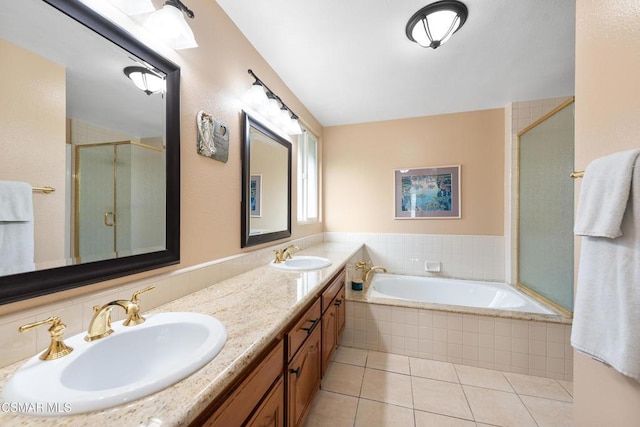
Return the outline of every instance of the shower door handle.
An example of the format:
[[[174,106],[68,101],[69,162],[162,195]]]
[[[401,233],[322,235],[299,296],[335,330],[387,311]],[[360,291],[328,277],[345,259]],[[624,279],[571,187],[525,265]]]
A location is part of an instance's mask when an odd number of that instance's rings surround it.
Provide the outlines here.
[[[113,212],[106,212],[104,215],[104,225],[109,227],[113,227],[115,224],[115,216]],[[109,218],[110,216],[112,220],[110,221],[109,222]]]

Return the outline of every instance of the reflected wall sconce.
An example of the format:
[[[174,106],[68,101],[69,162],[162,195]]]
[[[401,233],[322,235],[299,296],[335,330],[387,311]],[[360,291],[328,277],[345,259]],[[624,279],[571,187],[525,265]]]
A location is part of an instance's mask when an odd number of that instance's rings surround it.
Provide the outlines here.
[[[273,124],[289,135],[297,135],[302,134],[302,130],[299,124],[297,115],[272,91],[255,75],[251,69],[247,71],[255,80],[251,87],[246,93],[244,97],[246,103],[260,113]]]
[[[453,0],[445,0],[430,4],[417,11],[409,20],[406,27],[406,34],[409,39],[423,47],[430,47],[435,49],[447,42],[451,36],[463,26],[468,16],[468,9],[463,3]]]
[[[135,85],[137,87],[148,95],[159,92],[164,93],[166,89],[166,84],[165,79],[147,68],[139,66],[131,66],[123,69],[124,73]]]
[[[192,20],[195,15],[181,0],[167,0],[161,9],[154,12],[147,18],[144,24],[146,28],[173,48],[178,50],[180,49],[193,48],[198,46],[193,33],[190,27],[183,16],[185,15]]]

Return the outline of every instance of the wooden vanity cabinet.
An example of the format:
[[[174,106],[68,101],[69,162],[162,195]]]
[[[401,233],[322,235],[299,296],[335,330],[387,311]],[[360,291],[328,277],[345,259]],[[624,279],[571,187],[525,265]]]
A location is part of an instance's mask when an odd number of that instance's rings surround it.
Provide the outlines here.
[[[255,427],[298,427],[303,423],[320,384],[325,369],[338,342],[344,326],[345,314],[345,273],[343,269],[322,291],[316,294],[303,313],[295,318],[289,325],[284,327],[279,336],[284,338],[273,344],[261,355],[256,358],[256,362],[243,372],[236,383],[192,422],[190,426],[223,427],[248,426]]]
[[[199,425],[207,427],[226,427],[250,425],[255,426],[284,426],[284,399],[283,376],[284,342],[280,340],[276,346],[266,355],[258,359],[260,363],[249,372],[239,386],[232,390],[219,407],[209,409],[190,425],[194,426]],[[213,415],[205,415],[211,411]]]
[[[284,380],[282,375],[278,380],[265,400],[256,411],[247,424],[248,427],[281,427],[285,425],[284,400]]]
[[[320,385],[321,373],[321,299],[317,297],[311,306],[287,332],[287,368],[286,375],[287,413],[287,426],[292,427],[300,425],[304,419],[313,398]]]
[[[287,369],[287,384],[288,426],[292,427],[301,425],[311,405],[312,400],[320,386],[321,374],[321,329],[318,323],[300,349],[289,363]]]
[[[332,282],[322,296],[323,307],[322,322],[322,376],[324,376],[334,351],[339,341],[344,328],[345,322],[345,273],[343,270]]]

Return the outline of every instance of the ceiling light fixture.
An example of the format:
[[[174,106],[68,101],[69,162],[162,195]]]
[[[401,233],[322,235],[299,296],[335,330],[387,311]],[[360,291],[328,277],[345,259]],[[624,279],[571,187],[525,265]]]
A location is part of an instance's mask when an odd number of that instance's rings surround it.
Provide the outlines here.
[[[435,49],[447,42],[452,35],[464,25],[468,15],[468,9],[463,3],[453,0],[445,0],[433,3],[426,6],[415,13],[409,20],[406,27],[406,34],[409,39],[424,47],[430,47]]]
[[[160,76],[147,68],[139,66],[131,66],[123,69],[124,74],[130,79],[131,79],[136,86],[137,87],[148,95],[159,92],[163,93],[166,89],[165,80]]]
[[[198,46],[192,31],[185,19],[184,15],[192,19],[196,15],[186,5],[179,0],[167,0],[161,9],[154,12],[146,20],[144,25],[153,33],[172,47],[178,50],[180,49],[193,48]]]
[[[276,126],[285,132],[290,135],[298,135],[303,133],[298,121],[299,117],[272,91],[249,69],[248,72],[255,80],[251,87],[247,92],[244,97],[246,103],[263,115]]]

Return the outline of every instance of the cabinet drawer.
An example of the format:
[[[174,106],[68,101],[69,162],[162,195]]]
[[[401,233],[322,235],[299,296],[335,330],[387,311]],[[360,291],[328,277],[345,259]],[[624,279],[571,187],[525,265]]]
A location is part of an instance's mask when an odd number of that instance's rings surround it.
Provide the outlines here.
[[[324,313],[330,305],[342,286],[344,285],[346,273],[344,268],[341,273],[333,280],[327,289],[323,292],[322,297],[322,312]]]
[[[316,327],[314,331],[288,366],[287,381],[287,404],[288,420],[287,425],[290,427],[298,427],[302,424],[310,407],[312,400],[320,386],[321,372],[321,329]]]
[[[285,422],[284,419],[284,381],[282,376],[276,383],[266,399],[249,421],[246,427],[283,427]]]
[[[214,426],[218,426],[225,427],[243,424],[254,409],[260,402],[277,378],[282,375],[283,369],[283,341],[280,341],[274,350],[265,358],[264,362],[254,369],[251,373],[216,412],[204,425],[205,427]]]
[[[305,313],[291,330],[287,333],[288,345],[288,355],[287,360],[289,361],[296,353],[307,337],[312,334],[313,330],[318,326],[321,321],[320,304],[320,300],[318,299],[309,310]]]

